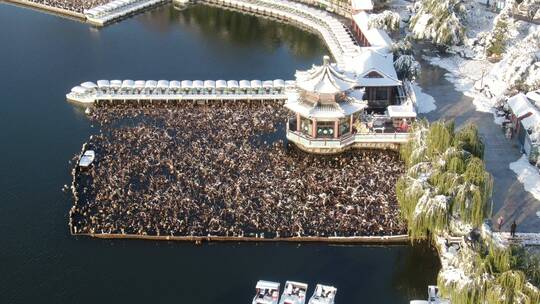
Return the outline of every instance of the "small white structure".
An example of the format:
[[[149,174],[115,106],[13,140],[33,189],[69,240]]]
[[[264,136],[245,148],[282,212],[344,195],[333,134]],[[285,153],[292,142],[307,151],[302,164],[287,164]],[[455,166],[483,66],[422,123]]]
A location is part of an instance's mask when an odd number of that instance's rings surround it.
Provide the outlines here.
[[[337,291],[336,287],[319,284],[317,284],[314,292],[308,303],[309,304],[334,304],[335,302],[335,298]]]
[[[280,284],[275,282],[261,280],[256,283],[256,293],[252,301],[252,304],[278,304]]]
[[[304,283],[292,281],[287,281],[279,303],[280,304],[305,304],[308,285]]]
[[[539,94],[536,92],[530,92],[527,94],[519,93],[508,99],[507,103],[511,114],[511,118],[513,134],[515,134],[525,153],[529,156],[534,147],[539,145],[538,140],[540,137],[540,112],[535,104],[535,100]]]
[[[90,166],[93,162],[95,159],[95,152],[92,150],[88,150],[84,152],[79,161],[78,165],[82,168],[86,168]]]

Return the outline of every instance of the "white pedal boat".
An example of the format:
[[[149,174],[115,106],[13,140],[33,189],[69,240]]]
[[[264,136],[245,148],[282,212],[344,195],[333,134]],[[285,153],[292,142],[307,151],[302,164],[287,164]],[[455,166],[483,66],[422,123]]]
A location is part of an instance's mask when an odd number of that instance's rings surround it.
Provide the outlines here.
[[[304,283],[297,282],[291,281],[286,281],[285,288],[281,297],[279,304],[305,304],[308,285]]]
[[[278,304],[280,284],[275,282],[261,280],[257,282],[256,289],[256,294],[253,299],[252,304]]]
[[[78,164],[81,167],[86,168],[90,166],[93,162],[95,159],[95,152],[92,150],[86,150],[82,156],[81,157]]]
[[[337,291],[336,287],[319,284],[317,284],[314,292],[308,303],[309,304],[334,304],[335,298]]]

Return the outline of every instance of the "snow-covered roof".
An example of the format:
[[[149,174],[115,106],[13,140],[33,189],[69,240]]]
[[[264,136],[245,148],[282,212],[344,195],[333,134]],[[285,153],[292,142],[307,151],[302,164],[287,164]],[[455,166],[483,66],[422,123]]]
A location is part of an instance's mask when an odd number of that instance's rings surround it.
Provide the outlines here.
[[[203,89],[204,87],[204,82],[201,80],[194,80],[192,83],[192,87],[195,89]]]
[[[94,89],[98,86],[92,82],[85,82],[80,85],[80,86],[87,89]]]
[[[527,98],[532,102],[537,105],[540,105],[540,90],[535,90],[537,91],[533,91],[526,94]]]
[[[261,280],[257,282],[256,288],[261,289],[275,289],[279,290],[280,284],[275,282],[265,281]]]
[[[296,80],[297,86],[305,91],[328,94],[335,94],[350,90],[356,86],[357,82],[353,79],[349,78],[330,64],[330,58],[326,55],[322,66],[315,66],[311,69],[307,71],[296,71]]]
[[[98,87],[102,88],[105,87],[109,87],[110,85],[109,81],[107,80],[98,80],[97,83]]]
[[[353,20],[367,40],[370,46],[377,47],[383,47],[390,50],[393,43],[392,39],[389,36],[384,30],[369,27],[369,16],[366,12],[362,11],[353,15]]]
[[[373,86],[397,86],[401,85],[401,81],[398,79],[393,62],[393,55],[382,50],[374,48],[364,48],[362,52],[357,56],[349,59],[345,64],[345,65],[350,72],[355,74],[360,85],[368,87]]]
[[[146,83],[146,81],[142,80],[136,80],[134,83],[134,87],[140,89],[145,87]]]
[[[167,89],[169,86],[169,81],[165,80],[159,80],[157,83],[157,87],[161,89]]]
[[[352,0],[351,3],[352,9],[355,10],[373,10],[374,7],[373,4],[372,0]]]
[[[217,80],[216,83],[216,88],[221,89],[226,89],[227,87],[227,81],[223,80]]]
[[[120,80],[111,80],[110,82],[110,86],[113,87],[119,87],[117,88],[121,87],[122,81]]]
[[[520,120],[522,124],[525,129],[533,129],[540,124],[540,113],[535,106],[530,103],[526,95],[522,93],[520,93],[508,99],[508,104],[511,109],[513,114],[517,117],[521,117],[529,115]]]
[[[124,80],[122,83],[121,87],[124,88],[130,89],[131,88],[134,86],[134,81],[132,80]]]
[[[172,80],[174,81],[170,81],[169,86],[169,88],[174,89],[179,89],[181,88],[181,84],[180,81]]]
[[[512,111],[512,112],[516,117],[520,117],[535,110],[534,108],[529,102],[525,94],[521,93],[518,93],[518,94],[508,99],[507,103]]]
[[[417,114],[412,105],[408,104],[405,104],[401,105],[392,105],[387,107],[388,113],[388,115],[392,118],[416,118]]]
[[[340,102],[326,104],[316,103],[316,104],[304,102],[298,93],[290,93],[288,96],[288,100],[284,106],[290,110],[301,115],[302,116],[307,118],[328,119],[332,119],[343,118],[358,112],[366,108],[367,106],[367,102],[363,102],[355,99],[346,99]]]
[[[87,93],[87,89],[80,86],[76,86],[72,88],[71,92],[78,94],[85,94]]]

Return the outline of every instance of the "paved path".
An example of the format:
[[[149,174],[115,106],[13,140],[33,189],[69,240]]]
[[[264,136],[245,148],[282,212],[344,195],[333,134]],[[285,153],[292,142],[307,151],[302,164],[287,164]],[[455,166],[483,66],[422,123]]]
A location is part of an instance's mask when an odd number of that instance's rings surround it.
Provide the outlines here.
[[[507,245],[514,244],[521,244],[525,246],[540,246],[540,233],[516,233],[516,237],[511,237],[509,232],[504,232],[500,233],[494,233],[494,237],[495,237],[501,240],[503,244]]]
[[[500,126],[494,123],[492,114],[476,111],[472,103],[472,99],[455,90],[453,85],[443,77],[447,71],[439,67],[433,66],[420,58],[422,66],[422,74],[418,82],[425,92],[433,96],[436,101],[437,109],[425,115],[429,120],[436,120],[441,118],[454,119],[458,127],[469,122],[477,124],[480,132],[486,143],[485,163],[494,178],[493,205],[493,223],[501,214],[506,221],[501,230],[509,232],[512,221],[516,219],[518,232],[540,232],[540,219],[536,214],[540,209],[540,202],[523,189],[523,185],[518,181],[514,172],[509,169],[509,164],[519,159],[521,155],[519,148],[515,141],[507,140],[504,135]]]

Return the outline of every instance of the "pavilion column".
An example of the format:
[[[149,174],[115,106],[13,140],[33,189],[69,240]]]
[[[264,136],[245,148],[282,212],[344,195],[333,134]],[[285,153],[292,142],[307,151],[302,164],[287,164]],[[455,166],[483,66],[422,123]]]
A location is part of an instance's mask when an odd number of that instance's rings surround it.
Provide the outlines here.
[[[338,135],[339,131],[339,121],[337,120],[335,121],[334,122],[334,138],[338,138],[339,134]]]
[[[350,115],[350,131],[348,132],[352,133],[353,129],[353,115]]]
[[[317,122],[316,120],[312,120],[313,122],[312,133],[312,137],[315,138],[316,138],[317,134]]]
[[[296,130],[297,132],[301,132],[301,118],[299,113],[296,113]]]

